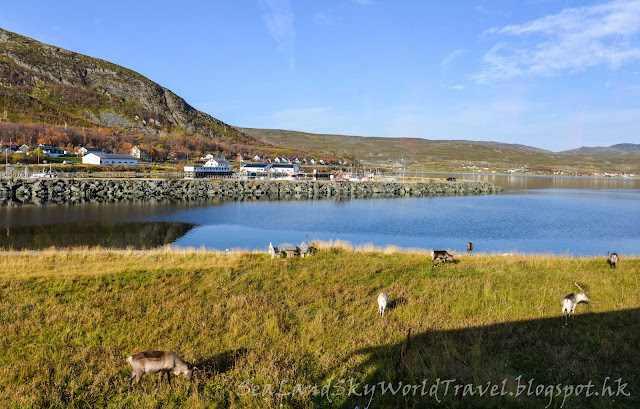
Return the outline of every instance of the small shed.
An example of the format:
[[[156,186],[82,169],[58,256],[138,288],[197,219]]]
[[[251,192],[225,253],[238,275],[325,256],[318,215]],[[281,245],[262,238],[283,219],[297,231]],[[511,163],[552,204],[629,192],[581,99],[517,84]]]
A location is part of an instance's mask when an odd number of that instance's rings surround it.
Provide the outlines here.
[[[307,257],[315,254],[316,248],[312,245],[307,244],[309,243],[303,242],[298,246],[298,251],[301,257]]]
[[[284,258],[290,258],[295,257],[295,256],[297,252],[297,247],[290,243],[283,243],[278,245],[278,249],[279,249]]]

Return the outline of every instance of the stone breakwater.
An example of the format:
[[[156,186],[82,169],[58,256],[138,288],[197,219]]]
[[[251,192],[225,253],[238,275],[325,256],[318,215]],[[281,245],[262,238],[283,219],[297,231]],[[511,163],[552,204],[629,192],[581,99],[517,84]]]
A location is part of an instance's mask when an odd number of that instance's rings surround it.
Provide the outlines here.
[[[238,200],[268,200],[391,197],[418,197],[440,195],[462,195],[495,193],[501,191],[500,187],[487,182],[432,182],[418,183],[372,182],[296,181],[251,181],[229,180],[129,180],[75,179],[14,179],[0,181],[0,203],[37,204],[55,203],[68,204],[97,202],[145,201],[149,200],[166,201],[189,201],[215,199]]]

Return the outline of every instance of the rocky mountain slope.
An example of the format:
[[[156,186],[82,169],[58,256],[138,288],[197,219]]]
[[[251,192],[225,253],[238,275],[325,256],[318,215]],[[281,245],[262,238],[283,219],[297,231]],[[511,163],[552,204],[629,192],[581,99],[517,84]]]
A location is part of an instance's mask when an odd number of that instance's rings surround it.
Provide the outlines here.
[[[132,70],[98,59],[53,46],[4,30],[0,29],[0,115],[6,110],[7,119],[13,122],[44,122],[50,124],[85,126],[101,126],[128,132],[151,134],[184,133],[206,137],[227,139],[236,143],[259,144],[256,140],[215,118],[192,107],[183,99],[167,89]]]

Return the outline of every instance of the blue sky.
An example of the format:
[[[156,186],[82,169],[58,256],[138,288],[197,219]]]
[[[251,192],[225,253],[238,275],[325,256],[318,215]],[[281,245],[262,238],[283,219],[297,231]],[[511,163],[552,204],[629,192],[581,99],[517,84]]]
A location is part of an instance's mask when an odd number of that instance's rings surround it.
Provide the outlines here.
[[[177,93],[194,106],[232,125],[354,135],[483,140],[525,144],[556,151],[583,146],[608,145],[624,142],[640,143],[640,0],[624,1],[521,0],[485,1],[356,0],[299,0],[155,1],[0,1],[0,27],[49,43],[129,67]]]

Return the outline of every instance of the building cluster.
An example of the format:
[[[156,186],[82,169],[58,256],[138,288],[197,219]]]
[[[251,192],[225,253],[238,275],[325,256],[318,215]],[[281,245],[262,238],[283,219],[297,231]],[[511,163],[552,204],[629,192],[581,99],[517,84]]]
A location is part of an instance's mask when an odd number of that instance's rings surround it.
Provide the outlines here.
[[[0,142],[0,147],[4,152],[31,155],[38,149],[38,154],[47,157],[55,157],[76,155],[82,157],[82,163],[93,165],[137,166],[139,162],[152,160],[150,153],[139,146],[133,146],[129,154],[119,154],[105,148],[97,147],[81,147],[72,152],[60,147],[43,144],[36,146],[23,145],[19,146],[13,142]],[[321,166],[326,165],[349,166],[349,163],[341,161],[309,158],[263,157],[259,155],[250,158],[238,155],[235,161],[240,164],[240,168],[235,170],[238,177],[245,178],[276,179],[296,178],[301,172],[301,166]],[[235,175],[230,162],[223,156],[216,156],[209,154],[200,159],[207,161],[203,164],[189,165],[184,167],[185,176],[189,178],[226,178]],[[319,171],[314,169],[314,174]]]
[[[296,164],[277,164],[264,162],[258,163],[248,163],[239,168],[238,172],[240,176],[250,178],[281,178],[296,177],[300,172],[300,167]],[[223,157],[211,157],[203,166],[184,166],[185,176],[189,178],[224,177],[231,177],[233,174],[230,162]]]
[[[0,148],[2,152],[22,154],[26,156],[31,154],[37,150],[46,157],[55,157],[75,155],[82,157],[82,164],[110,165],[137,166],[142,151],[135,146],[132,150],[132,155],[120,154],[115,154],[110,150],[105,148],[89,147],[81,147],[72,153],[63,148],[44,144],[40,144],[36,146],[30,146],[26,144],[19,146],[15,143],[11,142],[0,142]],[[137,149],[137,157],[134,156]]]
[[[208,161],[202,166],[184,166],[185,177],[190,178],[222,177],[228,177],[232,176],[231,166],[229,162],[224,159],[224,157],[210,157]]]
[[[313,166],[314,165],[323,165],[346,166],[350,166],[353,165],[345,161],[337,160],[331,160],[308,158],[295,158],[279,157],[277,156],[273,158],[256,155],[252,158],[247,156],[239,155],[236,158],[236,162],[242,163],[245,162],[256,162],[272,164],[286,164],[307,165]]]

